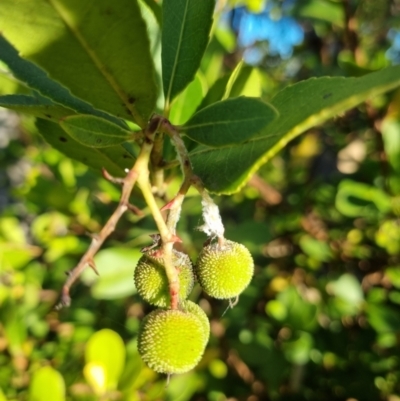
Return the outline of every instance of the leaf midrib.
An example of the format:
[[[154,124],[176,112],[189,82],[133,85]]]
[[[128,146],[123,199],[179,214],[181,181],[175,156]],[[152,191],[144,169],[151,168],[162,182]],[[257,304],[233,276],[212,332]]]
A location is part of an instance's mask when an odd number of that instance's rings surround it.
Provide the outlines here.
[[[185,125],[179,128],[183,131],[190,129],[193,129],[205,127],[217,125],[232,125],[232,123],[238,123],[250,121],[255,121],[264,120],[267,118],[265,117],[258,117],[254,118],[247,118],[236,120],[225,120],[209,122],[200,124],[192,125]]]
[[[76,128],[83,133],[86,133],[90,135],[95,135],[104,137],[109,138],[107,137],[114,138],[127,138],[129,137],[129,133],[124,135],[106,134],[104,132],[100,131],[89,130],[89,129],[78,127],[74,127]]]
[[[377,88],[366,91],[348,98],[340,102],[333,106],[326,107],[319,112],[310,116],[299,123],[293,128],[287,131],[281,139],[268,150],[263,155],[260,159],[262,163],[266,161],[263,159],[269,155],[273,149],[278,151],[283,148],[286,144],[306,130],[333,117],[344,110],[344,106],[347,104],[351,105],[347,108],[355,107],[366,99],[377,95],[399,86],[400,78],[399,80]],[[278,133],[274,134],[270,134],[261,136],[252,137],[245,142],[247,143],[261,141],[273,137],[281,136],[283,133]],[[189,153],[191,155],[196,155],[209,152],[217,149],[220,150],[233,147],[238,145],[226,145],[228,146],[215,148],[211,147]],[[326,118],[322,118],[319,122],[313,123],[319,116],[323,116],[328,110],[329,112]],[[258,168],[259,162],[254,165]]]
[[[172,70],[171,75],[170,82],[167,93],[166,100],[166,104],[170,104],[170,99],[173,83],[174,83],[175,73],[177,66],[177,61],[179,57],[180,54],[183,35],[185,29],[185,25],[188,9],[188,5],[190,1],[191,0],[186,0],[185,10],[184,11],[184,15],[180,32],[179,37],[178,45]]]
[[[94,52],[81,34],[78,29],[73,28],[72,24],[68,20],[68,18],[60,7],[55,4],[54,0],[47,0],[53,8],[65,25],[69,30],[88,55],[96,67],[104,77],[111,87],[131,113],[137,124],[142,128],[144,128],[146,124],[133,104],[128,101],[128,97],[123,90],[118,84],[115,80],[112,75],[108,73],[101,61]],[[94,3],[92,1],[92,5],[88,8],[87,12]]]

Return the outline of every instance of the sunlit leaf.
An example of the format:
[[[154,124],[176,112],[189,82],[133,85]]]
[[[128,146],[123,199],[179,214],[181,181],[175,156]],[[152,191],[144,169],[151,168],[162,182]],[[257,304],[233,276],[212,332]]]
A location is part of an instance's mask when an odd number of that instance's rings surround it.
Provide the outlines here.
[[[34,62],[48,72],[49,76],[69,88],[74,95],[87,101],[97,108],[126,119],[136,121],[139,125],[144,126],[155,104],[156,90],[154,79],[154,72],[145,25],[136,0],[121,0],[117,2],[110,0],[99,0],[95,2],[88,0],[75,1],[61,0],[48,1],[38,0],[34,4],[29,0],[16,2],[12,0],[3,0],[0,9],[0,23],[3,34],[20,52],[22,56]]]
[[[323,0],[307,0],[309,1],[304,1],[297,4],[294,11],[301,17],[315,19],[325,21],[336,25],[342,28],[345,20],[343,7],[339,4],[335,2]]]
[[[235,144],[242,143],[251,138],[277,117],[275,109],[258,98],[238,97],[217,102],[199,111],[191,117],[182,129],[189,138],[200,143],[215,147],[225,146]]]
[[[138,261],[142,255],[138,249],[115,248],[111,248],[100,251],[95,258],[96,267],[99,272],[100,276],[96,276],[92,271],[88,270],[83,273],[82,280],[87,284],[92,285],[92,296],[98,299],[119,299],[134,294],[136,291],[133,281],[133,273]]]
[[[58,122],[63,117],[75,114],[73,110],[67,108],[53,102],[47,98],[41,96],[19,95],[6,95],[0,97],[0,107],[4,107],[15,111]]]
[[[294,364],[299,365],[304,365],[309,361],[310,357],[310,351],[312,350],[314,343],[313,337],[309,333],[305,332],[299,332],[298,337],[284,342],[282,346],[284,354],[288,361]]]
[[[101,390],[110,390],[116,388],[124,367],[125,361],[125,346],[120,336],[115,332],[109,329],[103,329],[92,335],[86,345],[85,354],[85,360],[87,364],[85,368],[85,376],[90,378],[91,383],[101,394]]]
[[[200,76],[196,76],[196,77],[174,100],[171,107],[169,119],[173,124],[178,125],[185,123],[192,115],[201,102],[203,98],[203,85]]]
[[[329,246],[325,241],[321,241],[314,238],[308,235],[303,235],[299,241],[299,245],[303,252],[315,259],[322,262],[326,262],[332,259],[332,251]]]
[[[335,203],[336,207],[343,215],[351,217],[368,216],[376,214],[379,210],[382,213],[386,213],[391,210],[391,204],[390,197],[382,190],[373,186],[351,180],[342,180],[339,186]]]
[[[271,104],[279,111],[279,117],[258,134],[253,136],[249,141],[238,146],[229,146],[217,149],[205,146],[200,146],[191,152],[190,157],[193,164],[195,173],[200,176],[208,189],[212,192],[230,194],[239,190],[259,167],[269,160],[291,140],[313,126],[321,124],[332,117],[354,107],[368,98],[388,91],[400,85],[400,66],[395,66],[358,78],[327,77],[310,79],[285,88],[272,99]]]
[[[214,0],[164,0],[163,5],[162,48],[162,64],[164,93],[167,104],[193,80],[208,42],[215,2]]]
[[[133,138],[133,134],[129,131],[122,128],[117,125],[98,117],[87,115],[74,115],[76,116],[67,117],[60,121],[61,126],[72,138],[86,146],[96,148],[110,147],[111,146],[118,145]]]
[[[34,372],[31,381],[29,388],[29,392],[28,401],[46,401],[50,400],[55,401],[65,401],[65,385],[64,380],[61,374],[50,366],[45,366]]]
[[[4,62],[16,78],[29,87],[37,91],[46,98],[50,99],[55,103],[66,108],[80,113],[96,115],[108,119],[123,126],[125,125],[121,120],[106,113],[96,109],[90,104],[72,95],[70,91],[59,83],[50,79],[46,72],[33,63],[20,57],[17,51],[4,37],[0,35],[0,60]],[[49,101],[41,97],[37,96],[41,103],[49,103]],[[2,9],[0,8],[0,22]],[[7,107],[5,104],[3,107]]]
[[[112,175],[121,176],[125,175],[124,169],[132,167],[135,159],[133,155],[124,148],[125,144],[100,149],[90,148],[78,142],[66,133],[58,124],[42,119],[38,119],[36,125],[39,132],[49,144],[69,157],[97,170],[104,168]]]
[[[367,318],[369,323],[376,331],[381,333],[388,332],[396,332],[400,331],[400,317],[396,308],[391,307],[387,305],[381,304],[375,304],[369,303],[367,306]]]
[[[329,290],[336,296],[355,306],[360,306],[364,299],[363,290],[362,292],[361,283],[356,278],[355,276],[347,273],[345,273],[337,280],[333,282],[329,283]]]

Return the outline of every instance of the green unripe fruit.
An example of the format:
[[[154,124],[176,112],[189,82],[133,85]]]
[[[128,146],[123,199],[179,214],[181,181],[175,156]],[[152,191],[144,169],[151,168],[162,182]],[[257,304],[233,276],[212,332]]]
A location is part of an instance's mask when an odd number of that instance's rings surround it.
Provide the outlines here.
[[[203,326],[203,328],[205,335],[205,345],[206,345],[209,339],[210,331],[210,323],[208,317],[200,306],[192,301],[187,300],[182,302],[181,303],[181,309],[185,312],[191,313],[195,315],[200,321]]]
[[[169,292],[169,285],[163,262],[163,258],[158,256],[155,250],[143,255],[140,259],[135,269],[134,276],[134,282],[139,295],[146,301],[153,305],[161,307],[169,307],[171,300]],[[192,263],[187,255],[174,250],[172,260],[174,265],[178,271],[179,285],[179,299],[183,300],[187,298],[193,288],[194,278]]]
[[[167,310],[157,309],[146,316],[142,322],[139,332],[138,339],[138,350],[143,360],[150,368],[159,373],[172,374],[177,374],[184,373],[195,367],[200,360],[204,351],[206,334],[203,325],[198,317],[191,313],[178,310]]]
[[[224,245],[220,246],[218,243],[209,245],[200,252],[195,269],[198,280],[204,291],[210,296],[219,299],[228,299],[236,297],[247,287],[250,282],[254,272],[254,263],[251,255],[247,248],[243,245],[229,240],[225,240]]]

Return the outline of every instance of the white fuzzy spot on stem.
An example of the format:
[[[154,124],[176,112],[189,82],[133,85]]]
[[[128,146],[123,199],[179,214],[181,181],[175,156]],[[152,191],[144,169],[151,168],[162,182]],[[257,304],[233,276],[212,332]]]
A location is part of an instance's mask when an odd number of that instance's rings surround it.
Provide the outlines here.
[[[214,202],[207,192],[203,191],[201,195],[202,195],[202,200],[203,216],[204,224],[198,228],[205,233],[210,237],[223,237],[224,233],[224,228],[220,214],[218,206]]]

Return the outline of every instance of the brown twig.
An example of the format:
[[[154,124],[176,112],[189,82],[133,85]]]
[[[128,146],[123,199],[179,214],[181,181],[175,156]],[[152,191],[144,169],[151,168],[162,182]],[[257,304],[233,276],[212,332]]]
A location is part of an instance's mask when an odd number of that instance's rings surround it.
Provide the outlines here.
[[[105,168],[101,168],[103,169],[101,171],[104,178],[109,181],[116,184],[123,184],[124,182],[124,178],[114,177],[109,174]]]
[[[106,178],[118,183],[122,183],[122,194],[118,206],[99,233],[93,237],[90,246],[77,265],[73,270],[69,272],[68,277],[62,289],[61,301],[56,308],[59,309],[64,306],[69,306],[71,302],[70,292],[70,288],[80,275],[85,268],[89,266],[97,272],[93,258],[109,235],[114,231],[117,224],[122,215],[129,209],[129,198],[134,186],[137,181],[144,173],[148,171],[148,165],[153,144],[154,137],[159,125],[159,118],[150,120],[146,133],[146,137],[141,149],[140,153],[132,169],[128,172],[126,177],[122,180],[113,178],[103,169],[103,174]]]
[[[140,217],[142,217],[144,216],[144,212],[138,208],[138,207],[132,204],[128,203],[127,206],[129,210],[135,214]]]

